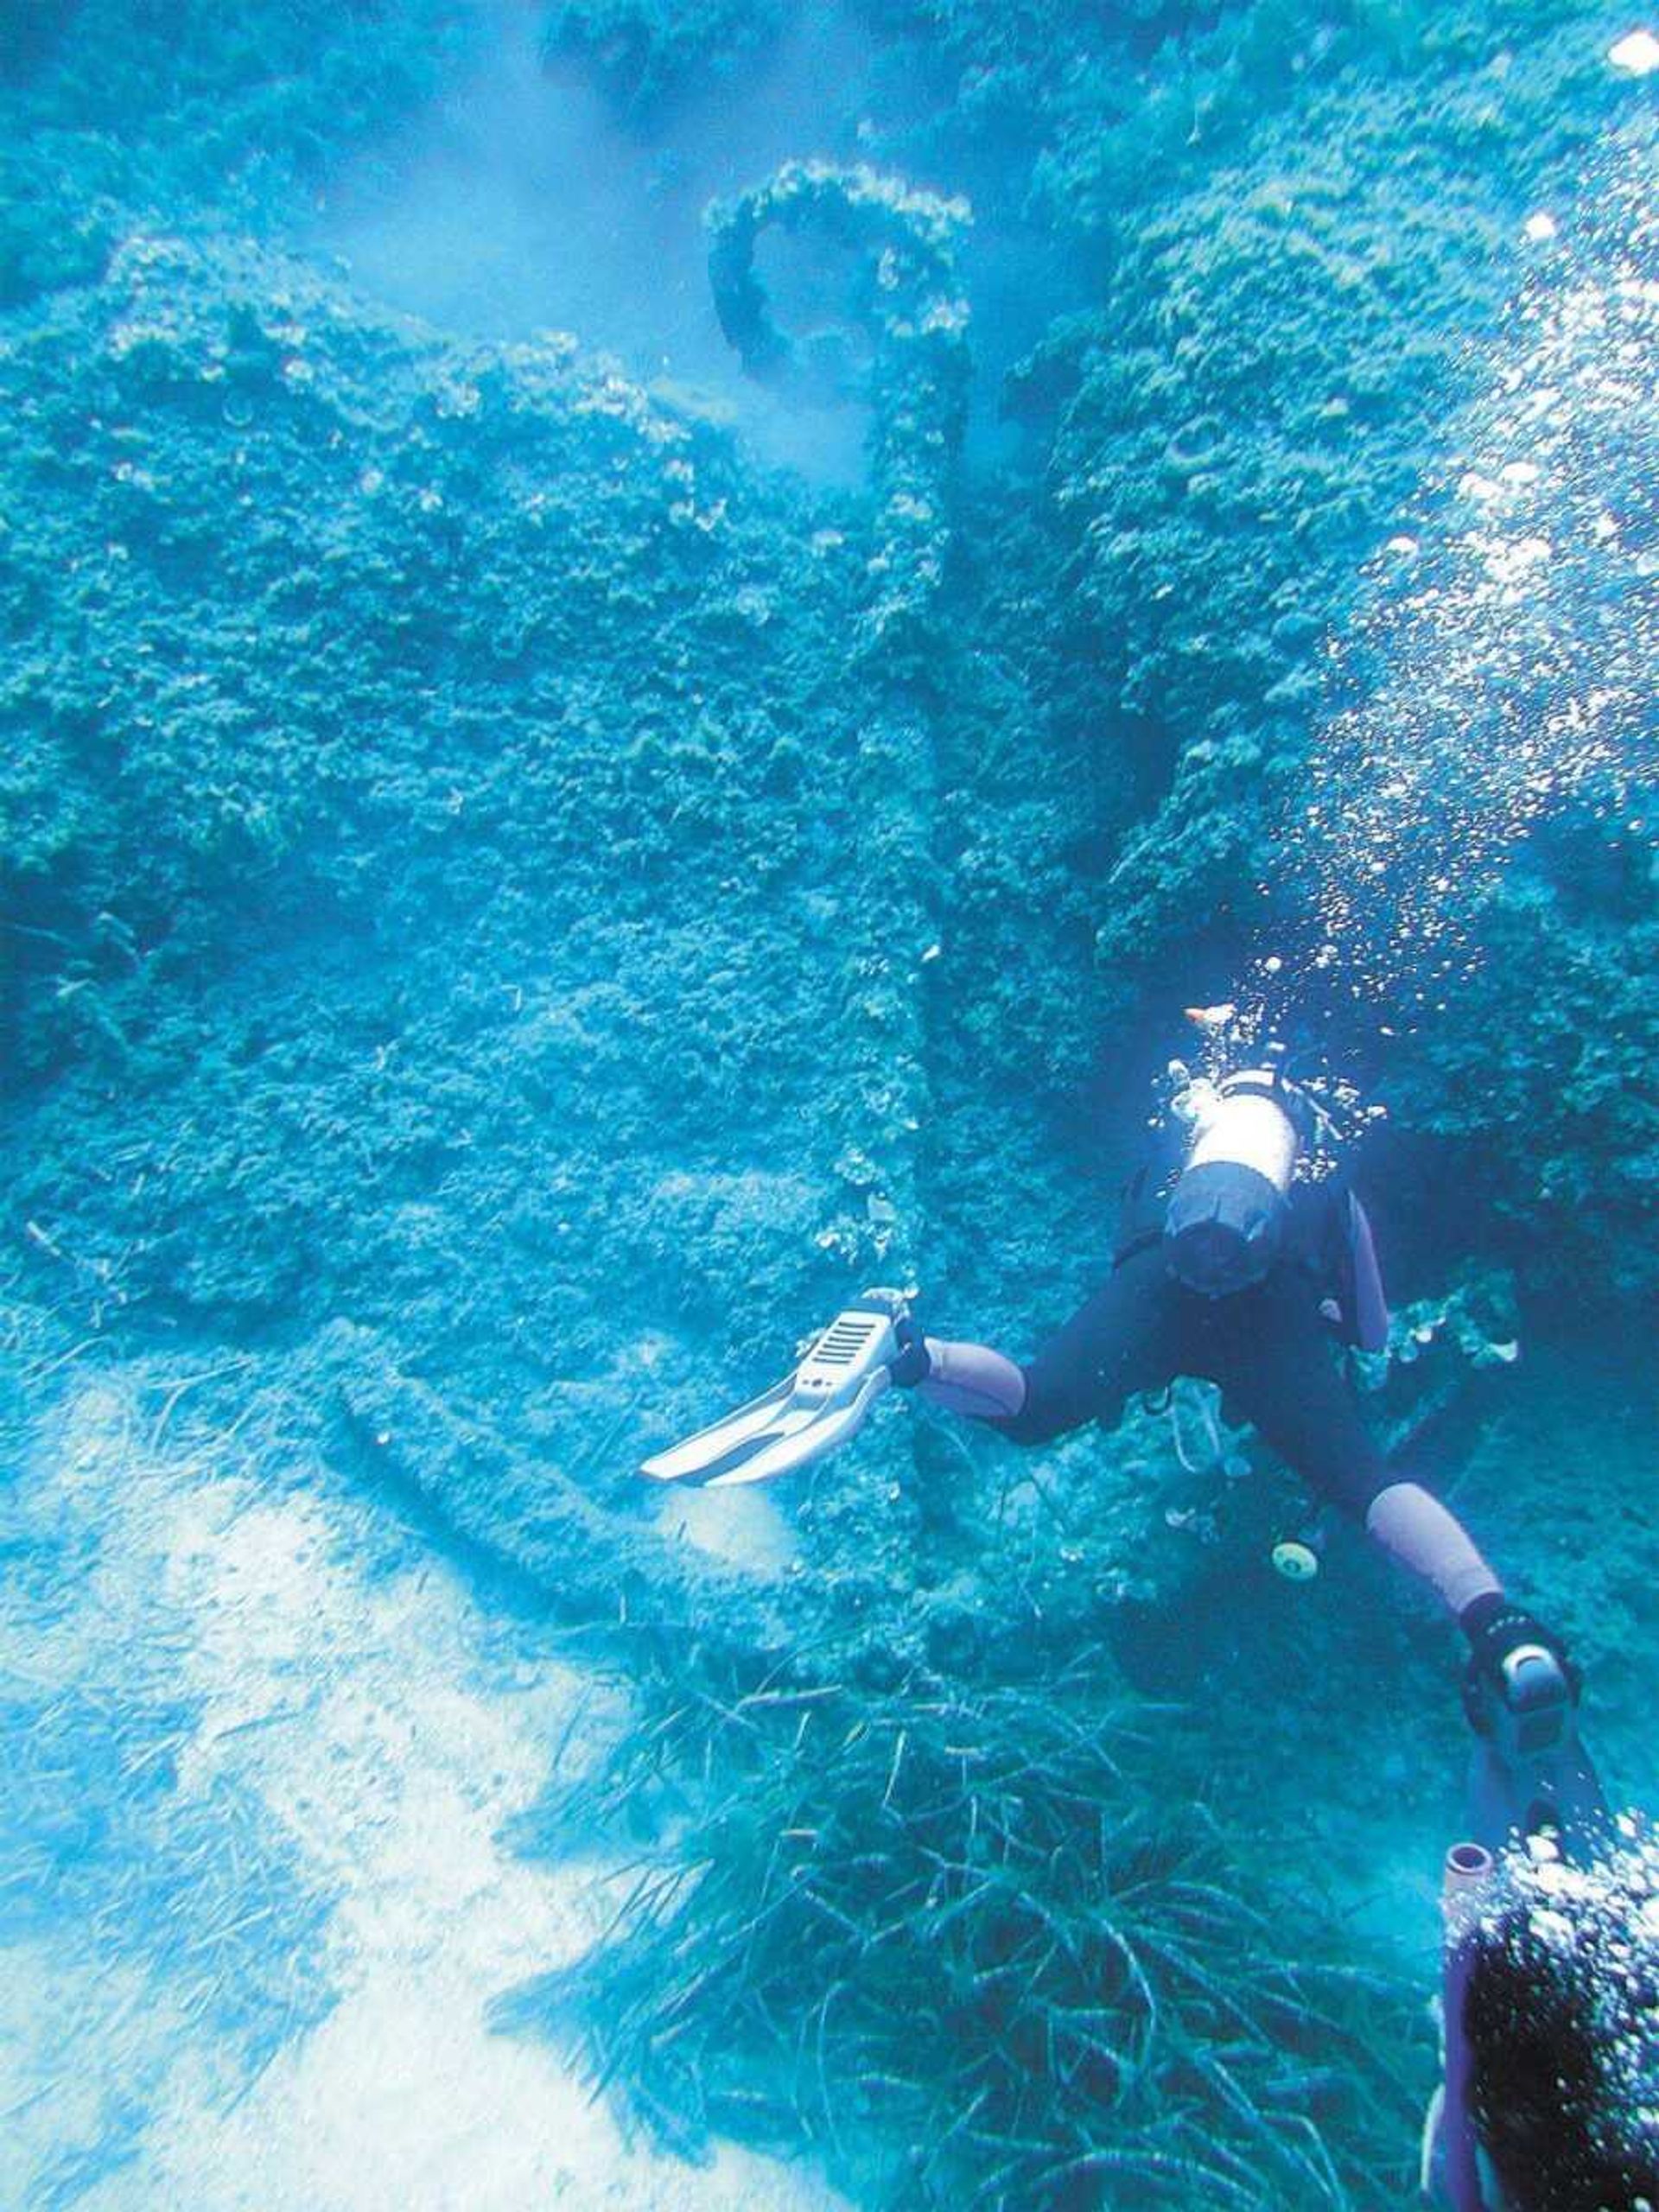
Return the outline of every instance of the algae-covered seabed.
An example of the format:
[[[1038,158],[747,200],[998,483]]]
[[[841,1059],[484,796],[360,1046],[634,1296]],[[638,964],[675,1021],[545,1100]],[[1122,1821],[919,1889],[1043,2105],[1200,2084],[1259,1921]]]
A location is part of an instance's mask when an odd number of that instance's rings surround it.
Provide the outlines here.
[[[1304,1507],[1262,1452],[1234,1480],[1200,1408],[1153,1420],[1017,1460],[937,1420],[891,1414],[810,1484],[682,1516],[638,1491],[639,1454],[774,1376],[799,1334],[868,1281],[915,1281],[931,1325],[1026,1349],[1091,1281],[1183,1004],[1217,999],[1378,853],[1386,891],[1449,836],[1465,959],[1423,985],[1379,901],[1353,900],[1340,973],[1376,988],[1327,1029],[1332,1057],[1392,1109],[1364,1164],[1408,1329],[1375,1403],[1414,1449],[1588,1669],[1590,1726],[1618,1796],[1652,1803],[1654,1016],[1651,719],[1535,759],[1522,841],[1485,779],[1511,702],[1551,733],[1641,693],[1655,632],[1650,80],[1610,62],[1624,11],[1578,5],[778,5],[0,4],[0,715],[5,1464],[0,1581],[0,2196],[27,2206],[806,2205],[1396,2202],[1429,2078],[1433,1879],[1464,1756],[1449,1638],[1338,1531],[1310,1589],[1266,1567]],[[784,325],[830,325],[770,386],[742,378],[709,303],[701,208],[775,175],[758,260]],[[1306,789],[1336,793],[1376,849],[1300,818]]]

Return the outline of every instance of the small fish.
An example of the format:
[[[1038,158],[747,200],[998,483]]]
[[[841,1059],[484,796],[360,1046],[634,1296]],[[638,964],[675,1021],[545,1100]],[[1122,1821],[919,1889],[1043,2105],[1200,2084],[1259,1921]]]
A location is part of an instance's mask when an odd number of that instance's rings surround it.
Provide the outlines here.
[[[1236,1018],[1238,1008],[1233,1002],[1224,1002],[1214,1006],[1201,1007],[1188,1007],[1184,1010],[1186,1018],[1202,1029],[1213,1033],[1227,1028]]]

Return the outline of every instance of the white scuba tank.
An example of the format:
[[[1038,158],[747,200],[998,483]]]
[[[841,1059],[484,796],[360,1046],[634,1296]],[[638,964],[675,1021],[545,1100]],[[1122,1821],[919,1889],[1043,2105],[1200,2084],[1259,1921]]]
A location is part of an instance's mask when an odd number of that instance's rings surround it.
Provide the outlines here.
[[[1186,1164],[1188,1170],[1221,1160],[1250,1168],[1268,1180],[1282,1196],[1287,1193],[1300,1150],[1300,1139],[1286,1108],[1269,1090],[1243,1087],[1272,1084],[1268,1071],[1246,1071],[1222,1085],[1217,1109],[1199,1130]]]
[[[1163,1239],[1169,1268],[1187,1287],[1208,1298],[1226,1296],[1262,1281],[1281,1249],[1288,1196],[1302,1148],[1303,1110],[1296,1093],[1287,1089],[1277,1065],[1239,1071],[1223,1081],[1198,1124],[1195,1140],[1166,1207]]]

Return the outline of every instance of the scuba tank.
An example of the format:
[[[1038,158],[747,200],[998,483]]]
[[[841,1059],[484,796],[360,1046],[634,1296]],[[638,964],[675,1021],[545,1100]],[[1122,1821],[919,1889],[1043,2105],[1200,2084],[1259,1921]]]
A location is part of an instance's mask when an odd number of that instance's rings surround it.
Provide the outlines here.
[[[1308,1109],[1300,1095],[1285,1078],[1283,1046],[1269,1046],[1262,1066],[1238,1071],[1221,1082],[1197,1128],[1195,1140],[1167,1205],[1162,1234],[1169,1269],[1186,1287],[1207,1298],[1219,1298],[1251,1287],[1264,1279],[1281,1249],[1289,1192],[1308,1128]]]

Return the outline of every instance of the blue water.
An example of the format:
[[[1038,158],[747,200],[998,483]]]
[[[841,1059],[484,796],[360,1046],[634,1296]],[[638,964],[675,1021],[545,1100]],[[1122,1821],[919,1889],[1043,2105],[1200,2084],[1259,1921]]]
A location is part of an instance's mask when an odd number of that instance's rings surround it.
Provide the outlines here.
[[[809,1469],[746,1490],[646,1484],[639,1461],[767,1386],[861,1289],[900,1286],[928,1332],[1027,1359],[1108,1272],[1122,1185],[1167,1127],[1171,1063],[1217,1081],[1278,1041],[1325,1119],[1310,1153],[1363,1194],[1395,1313],[1387,1353],[1353,1365],[1363,1417],[1584,1667],[1583,1731],[1617,1808],[1654,1808],[1654,1387],[1659,565],[1653,39],[1604,6],[1111,8],[415,0],[404,10],[0,3],[0,2205],[109,2212],[528,2212],[528,2207],[1375,2207],[1408,2202],[1435,2054],[1441,1858],[1469,1820],[1459,1637],[1436,1606],[1197,1380],[1030,1451],[910,1398]]]

